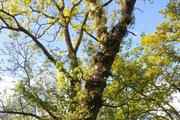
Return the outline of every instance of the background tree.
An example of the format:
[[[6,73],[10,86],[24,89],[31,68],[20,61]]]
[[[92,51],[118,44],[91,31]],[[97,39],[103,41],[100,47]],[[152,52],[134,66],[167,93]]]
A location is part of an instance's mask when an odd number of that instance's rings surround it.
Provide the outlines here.
[[[178,51],[179,33],[179,4],[177,1],[168,3],[167,9],[162,11],[167,20],[158,26],[156,32],[149,35],[143,35],[141,41],[141,45],[134,49],[121,52],[120,45],[123,46],[123,39],[129,33],[134,34],[127,29],[134,23],[133,12],[136,0],[110,0],[106,1],[102,0],[42,0],[2,0],[0,11],[0,27],[2,32],[6,32],[12,40],[11,46],[7,47],[7,51],[2,51],[9,56],[12,61],[8,61],[11,67],[7,69],[17,74],[20,81],[15,88],[18,93],[18,102],[15,110],[5,108],[1,113],[16,114],[21,116],[12,116],[12,119],[33,119],[33,118],[45,120],[93,120],[97,119],[102,120],[110,119],[121,120],[151,119],[158,120],[172,120],[180,118],[180,114],[170,103],[172,94],[179,91],[179,55]],[[111,6],[111,10],[105,8]]]

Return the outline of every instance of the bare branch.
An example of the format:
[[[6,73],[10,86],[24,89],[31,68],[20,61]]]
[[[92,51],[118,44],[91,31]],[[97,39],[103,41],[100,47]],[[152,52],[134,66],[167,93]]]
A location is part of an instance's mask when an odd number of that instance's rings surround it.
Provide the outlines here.
[[[2,10],[0,10],[0,12],[4,13],[5,14],[10,17],[16,22],[17,28],[15,27],[10,26],[3,17],[0,16],[0,20],[7,26],[1,26],[1,29],[7,29],[19,32],[19,31],[24,33],[30,37],[36,44],[43,52],[47,57],[49,60],[55,64],[56,64],[57,61],[55,59],[49,52],[44,45],[40,42],[36,36],[35,36],[22,26],[20,24],[16,18],[14,18],[16,17],[7,12]]]
[[[132,34],[133,36],[137,36],[136,33],[133,32],[128,30],[127,32]]]
[[[32,11],[33,12],[41,14],[46,17],[51,19],[55,19],[57,17],[49,15],[46,13],[39,10],[35,9],[34,8],[30,6],[30,8]]]
[[[70,56],[74,54],[75,53],[74,50],[71,40],[70,34],[69,31],[68,25],[66,25],[64,29],[65,37],[65,41],[68,49],[68,53]]]
[[[83,37],[84,29],[84,27],[88,18],[89,12],[87,12],[84,18],[83,22],[81,26],[79,35],[75,48],[75,52],[77,52]]]
[[[92,38],[96,41],[99,42],[98,38],[96,37],[92,34],[85,30],[84,30],[86,34]]]
[[[123,103],[119,105],[116,105],[104,104],[102,106],[114,108],[122,107],[122,106],[127,104]]]
[[[64,0],[61,0],[62,4],[62,6],[58,6],[60,5],[55,1],[57,0],[53,0],[53,2],[60,13],[64,10],[65,4]]]
[[[24,28],[22,27],[20,27],[19,30],[27,35],[32,38],[32,39],[36,44],[43,52],[47,57],[49,60],[55,64],[56,64],[57,60],[53,57],[45,47],[34,35]]]
[[[104,7],[105,7],[109,5],[113,0],[110,0],[108,1],[101,6]]]
[[[79,0],[78,2],[74,4],[70,11],[71,16],[70,14],[71,17],[72,13],[77,6],[80,5],[83,0]]]
[[[43,119],[41,117],[35,114],[31,113],[22,112],[12,111],[8,111],[4,110],[6,111],[0,111],[0,113],[9,114],[13,114],[26,116],[30,116],[40,120]]]

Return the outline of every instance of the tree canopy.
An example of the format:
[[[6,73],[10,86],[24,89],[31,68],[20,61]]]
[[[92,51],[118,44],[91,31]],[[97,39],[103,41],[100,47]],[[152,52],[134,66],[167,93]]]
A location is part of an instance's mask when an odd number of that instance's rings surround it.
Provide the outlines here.
[[[135,47],[128,44],[126,39],[129,34],[136,35],[130,31],[131,27],[136,24],[134,10],[135,10],[136,0],[0,0],[0,26],[1,34],[8,34],[9,39],[5,40],[5,49],[0,50],[4,58],[4,64],[0,64],[3,71],[7,71],[16,76],[18,80],[13,97],[8,99],[5,104],[1,105],[0,113],[5,115],[4,119],[16,120],[32,120],[36,119],[43,120],[178,120],[180,117],[180,112],[171,103],[173,94],[180,92],[180,68],[179,64],[180,58],[179,48],[180,36],[180,2],[176,1],[170,1],[165,9],[162,9],[161,14],[164,15],[164,21],[157,26],[156,31],[150,34],[142,34],[139,45]]]

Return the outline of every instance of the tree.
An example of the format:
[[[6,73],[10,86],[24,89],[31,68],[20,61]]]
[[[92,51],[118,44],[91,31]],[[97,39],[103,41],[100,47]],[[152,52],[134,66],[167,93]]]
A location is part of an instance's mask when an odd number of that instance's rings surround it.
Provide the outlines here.
[[[132,50],[127,50],[124,55],[120,50],[120,45],[123,46],[123,39],[130,33],[129,28],[134,22],[133,12],[136,0],[110,0],[106,1],[102,0],[66,0],[68,1],[60,0],[5,0],[1,1],[0,16],[0,27],[2,32],[8,32],[10,37],[13,39],[12,43],[17,43],[20,48],[16,51],[13,61],[17,65],[15,70],[19,71],[21,80],[16,88],[24,104],[28,103],[27,108],[19,111],[13,111],[6,109],[0,113],[16,114],[25,116],[30,116],[37,119],[48,120],[93,120],[97,119],[102,120],[111,119],[124,120],[152,119],[156,120],[169,119],[173,120],[180,118],[179,112],[170,104],[170,98],[173,93],[179,91],[179,54],[176,46],[179,40],[179,12],[174,12],[179,5],[179,2],[170,2],[167,8],[162,12],[166,17],[167,20],[158,26],[156,32],[149,35],[143,35],[140,46]],[[105,8],[109,6],[116,6],[109,9]],[[24,44],[18,44],[19,42]]]

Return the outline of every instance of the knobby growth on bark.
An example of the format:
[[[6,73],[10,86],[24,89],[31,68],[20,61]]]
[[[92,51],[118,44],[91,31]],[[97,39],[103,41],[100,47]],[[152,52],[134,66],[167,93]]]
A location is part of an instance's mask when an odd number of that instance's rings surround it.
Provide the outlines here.
[[[117,53],[118,53],[120,46],[121,43],[123,39],[127,33],[127,30],[128,24],[129,26],[132,21],[132,14],[136,0],[126,0],[122,10],[122,17],[120,21],[114,26],[110,32],[101,33],[99,36],[106,34],[102,44],[102,49],[96,53],[96,54],[93,59],[94,62],[93,67],[94,65],[96,69],[95,71],[87,82],[86,85],[87,93],[89,97],[88,98],[85,103],[88,107],[88,111],[90,112],[90,116],[86,119],[89,120],[95,120],[99,111],[102,106],[103,101],[102,100],[102,95],[104,90],[106,86],[106,81],[110,73],[111,68]]]

